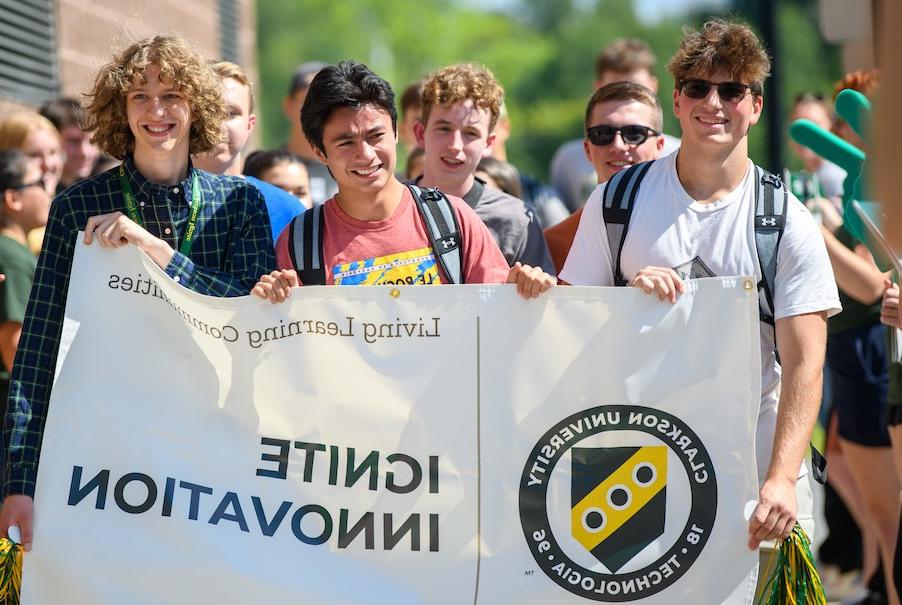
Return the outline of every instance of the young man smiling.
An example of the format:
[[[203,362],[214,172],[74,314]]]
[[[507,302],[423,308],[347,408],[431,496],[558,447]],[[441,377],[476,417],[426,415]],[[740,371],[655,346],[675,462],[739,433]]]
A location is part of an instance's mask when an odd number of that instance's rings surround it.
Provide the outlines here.
[[[238,64],[223,61],[212,64],[214,72],[222,78],[222,96],[228,115],[223,124],[222,140],[212,152],[195,156],[194,163],[197,168],[216,174],[228,175],[245,178],[261,191],[264,198],[271,225],[273,242],[292,218],[302,213],[305,207],[297,198],[280,188],[255,178],[242,176],[243,151],[256,124],[256,116],[254,112],[254,97],[250,79]]]
[[[593,92],[614,82],[631,82],[645,87],[657,95],[658,91],[658,81],[654,74],[654,68],[657,62],[656,56],[649,45],[643,40],[632,38],[621,38],[614,40],[604,47],[595,62],[595,75],[593,83]],[[552,186],[557,189],[568,208],[573,212],[582,207],[597,182],[603,182],[608,179],[594,171],[592,163],[588,161],[583,151],[583,140],[575,139],[566,142],[559,147],[552,158],[550,166],[550,178]],[[676,150],[679,146],[679,139],[664,134],[664,147],[660,155],[666,155]]]
[[[301,113],[302,127],[318,158],[328,167],[338,183],[338,193],[320,206],[307,211],[311,229],[319,229],[319,249],[298,249],[296,236],[307,231],[304,217],[299,217],[280,235],[276,247],[279,270],[262,276],[252,293],[276,303],[285,300],[292,287],[305,284],[356,285],[409,284],[435,285],[452,281],[444,261],[435,253],[436,242],[428,230],[413,190],[395,178],[397,123],[394,95],[388,83],[359,62],[349,61],[323,68],[312,81]],[[466,283],[517,283],[519,292],[526,297],[534,297],[554,284],[554,279],[537,268],[518,265],[510,269],[487,229],[465,202],[450,195],[446,220],[457,227],[454,239],[459,249],[460,279]],[[322,256],[321,273],[314,277],[306,252]]]
[[[241,179],[208,174],[193,168],[188,154],[210,152],[219,141],[225,113],[220,94],[220,81],[200,55],[180,39],[160,35],[133,44],[100,70],[91,93],[87,129],[94,131],[94,142],[108,154],[123,161],[120,167],[70,186],[51,206],[44,246],[39,259],[12,374],[5,433],[4,501],[0,521],[3,536],[11,525],[19,525],[26,550],[31,547],[34,485],[65,310],[68,282],[79,230],[84,230],[84,244],[115,248],[131,244],[139,248],[177,282],[199,293],[217,296],[245,295],[260,275],[275,266],[268,218],[260,193]]]
[[[605,183],[616,173],[638,163],[656,159],[661,155],[664,145],[664,138],[661,134],[663,112],[656,95],[644,86],[630,82],[623,81],[609,84],[595,91],[588,102],[585,117],[586,134],[583,143],[584,154],[594,168],[598,183]],[[561,223],[545,230],[545,237],[557,271],[561,271],[573,242],[583,211],[581,207]]]
[[[417,142],[425,151],[423,176],[416,184],[439,189],[444,193],[462,198],[487,225],[510,265],[517,262],[540,267],[548,273],[554,273],[554,267],[538,221],[522,200],[485,186],[474,176],[480,160],[490,154],[495,138],[494,129],[500,115],[503,96],[503,89],[492,73],[483,67],[471,64],[449,66],[430,75],[424,83],[422,91],[422,118],[413,125]]]
[[[668,67],[676,82],[672,102],[683,131],[681,150],[651,164],[641,182],[619,256],[612,252],[605,221],[605,187],[598,187],[588,201],[561,278],[576,285],[621,285],[627,283],[673,303],[684,288],[683,279],[706,276],[756,275],[765,293],[755,223],[774,229],[783,224],[775,261],[775,286],[762,305],[760,348],[762,363],[762,396],[757,426],[756,447],[760,493],[749,527],[749,548],[758,548],[762,541],[787,537],[798,519],[809,533],[812,529],[810,490],[802,463],[820,403],[827,316],[839,312],[840,305],[829,261],[818,228],[808,211],[771,176],[758,170],[748,157],[748,132],[760,119],[763,102],[763,85],[771,64],[755,34],[745,26],[712,19],[698,31],[687,31]],[[787,201],[783,215],[755,216],[759,187],[770,187],[776,203]]]

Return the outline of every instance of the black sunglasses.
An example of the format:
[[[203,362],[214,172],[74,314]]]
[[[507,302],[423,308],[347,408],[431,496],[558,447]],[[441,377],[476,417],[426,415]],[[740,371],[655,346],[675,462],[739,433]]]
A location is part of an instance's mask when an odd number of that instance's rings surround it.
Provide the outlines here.
[[[15,187],[12,189],[22,190],[37,186],[40,186],[42,189],[46,187],[45,182],[43,174],[41,177],[34,181],[30,183],[25,183]]]
[[[624,142],[628,145],[635,146],[643,144],[650,136],[659,136],[661,133],[649,127],[638,125],[629,125],[618,127],[607,125],[598,125],[587,128],[587,138],[593,145],[602,146],[606,146],[611,144],[618,133],[620,134]]]
[[[717,83],[702,79],[688,79],[679,81],[679,87],[686,96],[693,99],[703,99],[707,97],[712,87],[716,87],[718,95],[723,102],[732,103],[740,101],[744,98],[749,90],[754,90],[751,85],[735,81],[729,81]]]

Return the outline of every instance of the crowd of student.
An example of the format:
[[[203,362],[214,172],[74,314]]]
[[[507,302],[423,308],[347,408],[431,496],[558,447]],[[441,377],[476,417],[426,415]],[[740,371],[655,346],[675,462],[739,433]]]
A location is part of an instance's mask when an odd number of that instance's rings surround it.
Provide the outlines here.
[[[474,64],[453,64],[425,76],[402,92],[399,118],[390,84],[358,62],[303,63],[293,76],[282,107],[291,129],[283,148],[243,154],[256,122],[252,85],[239,65],[208,61],[181,39],[158,35],[125,48],[101,69],[84,103],[66,98],[0,119],[0,273],[0,355],[5,412],[2,528],[17,524],[30,548],[35,480],[74,248],[82,242],[112,248],[135,244],[185,288],[215,296],[255,295],[278,304],[299,285],[514,283],[524,298],[533,298],[558,283],[580,285],[630,285],[674,303],[688,279],[721,275],[756,275],[760,278],[762,393],[755,446],[761,496],[749,524],[749,546],[765,552],[797,523],[814,532],[810,472],[803,460],[819,410],[828,429],[829,507],[848,510],[862,534],[858,561],[848,540],[825,557],[837,584],[858,568],[872,591],[860,602],[900,604],[891,571],[899,532],[902,443],[898,366],[890,361],[885,324],[901,327],[898,287],[877,268],[867,249],[842,226],[842,170],[796,145],[805,169],[781,180],[754,165],[748,157],[748,132],[760,117],[770,60],[752,30],[738,23],[713,20],[686,34],[667,66],[682,140],[665,134],[652,52],[641,40],[615,40],[598,55],[593,91],[586,105],[584,137],[564,144],[552,158],[550,187],[508,164],[505,144],[513,127],[503,106],[503,86],[487,68]],[[865,149],[867,145],[833,115],[823,96],[806,93],[793,106],[793,117],[809,119]],[[873,74],[852,74],[836,86],[872,94],[877,82]],[[829,397],[820,397],[826,363]],[[404,172],[397,165],[399,147],[408,160]],[[831,512],[833,539],[843,531]]]

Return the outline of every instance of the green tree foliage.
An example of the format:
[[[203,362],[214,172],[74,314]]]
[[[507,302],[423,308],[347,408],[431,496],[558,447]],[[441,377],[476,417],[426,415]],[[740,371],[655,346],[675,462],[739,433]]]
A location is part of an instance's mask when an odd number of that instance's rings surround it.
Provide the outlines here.
[[[581,136],[585,103],[592,91],[595,58],[602,47],[617,37],[637,37],[647,40],[660,59],[655,71],[660,83],[660,98],[665,110],[665,130],[679,136],[679,129],[670,109],[673,83],[664,65],[678,45],[683,24],[698,25],[708,14],[645,25],[638,19],[629,0],[512,0],[498,3],[494,10],[477,7],[477,3],[457,0],[258,0],[258,57],[262,87],[258,94],[265,146],[276,146],[287,140],[287,120],[282,116],[281,103],[295,66],[313,59],[331,62],[352,58],[363,62],[391,82],[397,92],[431,70],[459,61],[478,61],[494,71],[505,87],[513,131],[508,150],[513,163],[528,172],[545,178],[550,157],[561,142]],[[799,90],[824,90],[837,76],[835,54],[825,53],[809,8],[810,0],[793,0],[780,8],[782,54],[793,58],[786,68],[786,87],[780,94],[787,102]],[[753,135],[753,153],[763,151],[762,131]]]

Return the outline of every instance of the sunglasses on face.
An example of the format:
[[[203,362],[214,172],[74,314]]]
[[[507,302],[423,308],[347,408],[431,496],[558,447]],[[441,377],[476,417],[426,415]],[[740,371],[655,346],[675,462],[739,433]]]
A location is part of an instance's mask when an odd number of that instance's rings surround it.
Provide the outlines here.
[[[43,189],[47,188],[46,187],[45,182],[43,175],[36,180],[30,183],[25,183],[21,185],[14,187],[14,189],[19,190],[24,190],[33,187],[39,187]]]
[[[662,134],[649,127],[638,125],[630,125],[619,127],[608,125],[598,125],[587,128],[587,138],[593,145],[600,146],[606,146],[611,144],[618,132],[626,145],[637,146],[643,144],[650,136],[658,136]]]
[[[679,87],[686,96],[693,99],[703,99],[707,97],[712,87],[716,87],[718,95],[723,102],[732,103],[742,100],[746,95],[748,91],[752,89],[751,85],[735,81],[729,81],[717,83],[702,79],[689,79],[679,81]]]

